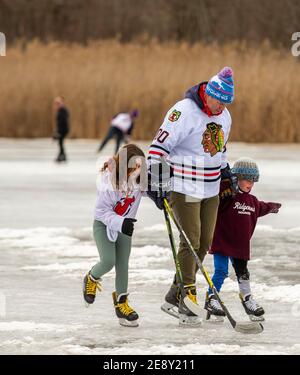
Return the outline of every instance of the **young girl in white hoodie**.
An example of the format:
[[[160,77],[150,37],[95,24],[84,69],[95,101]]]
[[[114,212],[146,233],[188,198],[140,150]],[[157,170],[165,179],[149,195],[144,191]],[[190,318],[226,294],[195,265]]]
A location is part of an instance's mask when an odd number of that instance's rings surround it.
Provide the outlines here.
[[[102,177],[98,188],[96,205],[95,210],[93,230],[94,237],[98,250],[101,261],[94,265],[84,278],[83,287],[83,295],[87,304],[92,304],[95,299],[97,289],[101,291],[101,277],[115,267],[116,276],[115,283],[116,290],[112,293],[115,311],[121,325],[138,327],[138,314],[128,305],[128,266],[131,249],[131,241],[134,228],[135,217],[141,200],[143,187],[146,191],[146,183],[145,175],[146,169],[144,155],[143,151],[137,146],[132,144],[128,144],[122,148],[118,154],[103,165],[102,170]]]

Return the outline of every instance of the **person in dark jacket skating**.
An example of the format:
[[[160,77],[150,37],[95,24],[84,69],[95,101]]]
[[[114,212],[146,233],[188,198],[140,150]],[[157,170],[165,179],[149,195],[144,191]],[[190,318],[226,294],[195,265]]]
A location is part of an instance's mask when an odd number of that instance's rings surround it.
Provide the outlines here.
[[[56,159],[56,162],[59,162],[66,161],[66,156],[64,146],[64,140],[67,135],[69,132],[69,112],[65,106],[64,99],[63,97],[56,97],[54,100],[54,108],[56,115],[56,128],[53,135],[53,139],[57,140],[58,141],[59,149],[59,153]]]
[[[237,177],[237,187],[233,188],[231,180],[222,180],[220,188],[220,202],[215,230],[212,244],[210,252],[214,257],[214,265],[215,269],[212,280],[218,291],[219,292],[226,277],[228,277],[228,264],[230,259],[236,274],[240,293],[240,298],[243,306],[246,312],[252,320],[263,320],[264,310],[253,298],[250,286],[250,274],[247,267],[248,260],[250,259],[250,241],[256,226],[257,219],[270,213],[278,213],[281,203],[259,201],[254,195],[250,194],[252,188],[255,182],[259,181],[259,170],[255,161],[249,158],[240,158],[235,162],[231,172]],[[205,308],[208,312],[208,319],[211,315],[220,316],[224,316],[224,313],[218,301],[211,290],[209,288],[206,298]]]

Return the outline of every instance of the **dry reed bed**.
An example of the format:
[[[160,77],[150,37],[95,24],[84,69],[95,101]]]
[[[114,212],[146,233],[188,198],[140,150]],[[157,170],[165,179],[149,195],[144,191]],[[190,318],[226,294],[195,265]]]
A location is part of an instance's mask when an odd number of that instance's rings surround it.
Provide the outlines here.
[[[44,45],[34,41],[24,50],[17,47],[8,50],[6,57],[0,59],[0,136],[11,137],[46,137],[50,135],[53,123],[52,100],[55,95],[62,95],[66,97],[72,120],[72,137],[85,138],[102,137],[106,131],[111,116],[117,112],[137,107],[142,111],[135,130],[135,139],[151,139],[160,125],[166,112],[171,105],[182,97],[187,88],[201,81],[209,78],[225,65],[233,66],[235,74],[236,100],[230,108],[233,119],[231,140],[251,142],[300,142],[300,128],[298,121],[300,114],[300,104],[298,97],[300,86],[300,62],[287,51],[275,51],[266,44],[256,48],[248,48],[246,44],[228,44],[223,46],[198,44],[194,45],[170,43],[160,44],[153,42],[145,44],[121,44],[113,40],[93,43],[86,47],[56,43]]]

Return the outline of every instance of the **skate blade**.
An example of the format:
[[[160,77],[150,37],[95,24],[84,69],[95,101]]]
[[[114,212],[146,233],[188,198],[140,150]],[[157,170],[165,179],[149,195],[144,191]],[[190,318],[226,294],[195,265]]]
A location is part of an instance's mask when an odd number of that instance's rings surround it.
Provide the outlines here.
[[[250,321],[255,322],[265,321],[265,319],[263,315],[261,316],[249,315],[249,317]]]
[[[138,327],[139,325],[137,320],[131,321],[129,321],[125,319],[119,318],[119,323],[121,326],[130,327]]]
[[[85,301],[84,300],[84,304],[86,308],[89,308],[91,304],[90,304]]]
[[[167,302],[166,302],[162,305],[161,306],[161,310],[170,315],[178,319],[179,317],[179,315],[177,307]]]
[[[206,321],[206,322],[214,324],[219,324],[224,322],[224,318],[223,316],[219,316],[211,314],[212,313],[207,312]]]
[[[184,303],[187,308],[196,315],[199,316],[201,316],[203,314],[203,310],[199,305],[195,303],[187,296],[185,296],[183,300]]]
[[[202,318],[201,320],[198,316],[194,317],[192,317],[196,319],[191,319],[191,317],[185,317],[187,316],[183,314],[179,314],[179,326],[189,328],[197,328],[201,326],[202,326]]]
[[[236,322],[236,324],[234,328],[237,332],[245,334],[255,334],[262,333],[264,329],[261,323],[257,322]]]

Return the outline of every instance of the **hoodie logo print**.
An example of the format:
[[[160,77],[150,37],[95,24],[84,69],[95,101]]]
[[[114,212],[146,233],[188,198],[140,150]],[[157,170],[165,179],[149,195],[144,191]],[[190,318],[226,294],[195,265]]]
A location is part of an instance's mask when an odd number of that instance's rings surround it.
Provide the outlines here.
[[[222,129],[222,126],[213,122],[206,125],[208,126],[202,136],[202,140],[201,144],[203,145],[204,151],[205,153],[209,153],[212,157],[216,155],[217,153],[222,151],[224,147],[224,133]]]
[[[129,212],[131,208],[131,207],[135,201],[135,197],[133,196],[132,198],[126,197],[121,198],[116,204],[114,208],[114,211],[120,216],[126,216]]]

